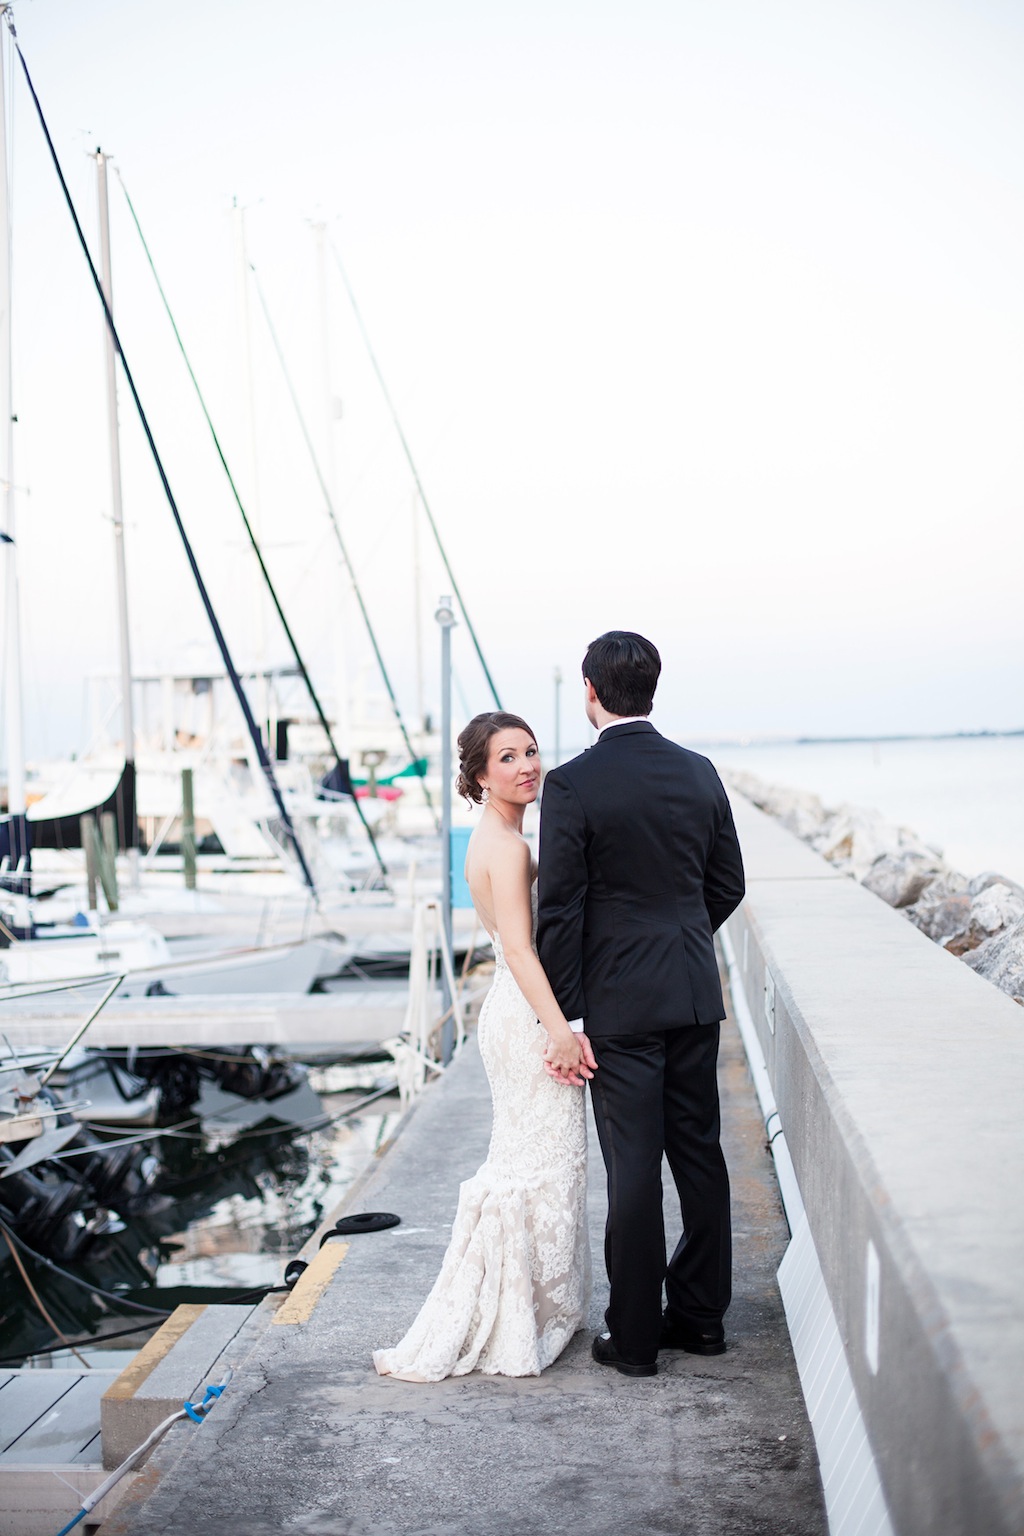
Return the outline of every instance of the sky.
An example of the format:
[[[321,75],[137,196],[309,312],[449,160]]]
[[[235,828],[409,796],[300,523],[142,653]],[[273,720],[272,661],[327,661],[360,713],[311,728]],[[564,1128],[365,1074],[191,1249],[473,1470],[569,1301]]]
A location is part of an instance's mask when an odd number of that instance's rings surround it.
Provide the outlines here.
[[[585,741],[578,667],[587,642],[608,627],[642,630],[664,656],[655,722],[680,739],[1022,728],[1024,419],[1024,14],[1009,2],[769,0],[469,3],[458,0],[209,0],[199,13],[123,0],[14,0],[18,36],[89,242],[97,250],[95,147],[109,155],[115,317],[182,515],[239,664],[288,660],[283,637],[257,596],[253,560],[123,199],[127,187],[286,609],[324,697],[348,719],[380,694],[369,646],[255,287],[255,268],[384,658],[406,714],[438,710],[439,638],[432,611],[449,587],[338,271],[343,262],[501,700],[553,740],[555,668],[562,669],[562,745]],[[117,664],[102,318],[19,70],[9,61],[6,84],[11,137],[16,527],[23,623],[26,755],[84,751]],[[210,634],[125,389],[120,404],[133,666],[138,674],[216,666]],[[491,705],[464,621],[454,633],[457,718]]]

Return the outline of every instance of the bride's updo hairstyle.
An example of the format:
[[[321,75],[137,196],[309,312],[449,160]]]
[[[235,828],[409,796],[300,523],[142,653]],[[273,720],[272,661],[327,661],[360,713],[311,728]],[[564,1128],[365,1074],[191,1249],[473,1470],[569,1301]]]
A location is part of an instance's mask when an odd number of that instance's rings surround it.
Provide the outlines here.
[[[458,794],[468,802],[480,805],[484,799],[479,779],[486,772],[491,740],[500,730],[521,729],[536,742],[536,737],[530,726],[519,716],[503,711],[493,711],[476,715],[458,736],[459,770],[456,786]]]

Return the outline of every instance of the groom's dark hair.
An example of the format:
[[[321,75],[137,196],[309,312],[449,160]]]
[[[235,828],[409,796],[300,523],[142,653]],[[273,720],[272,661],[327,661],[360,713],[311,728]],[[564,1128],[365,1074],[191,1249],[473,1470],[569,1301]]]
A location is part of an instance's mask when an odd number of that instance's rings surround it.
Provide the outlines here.
[[[652,711],[654,694],[661,669],[660,655],[652,643],[636,632],[608,631],[589,644],[582,666],[583,677],[591,683],[603,708],[611,714],[619,716],[646,716]]]

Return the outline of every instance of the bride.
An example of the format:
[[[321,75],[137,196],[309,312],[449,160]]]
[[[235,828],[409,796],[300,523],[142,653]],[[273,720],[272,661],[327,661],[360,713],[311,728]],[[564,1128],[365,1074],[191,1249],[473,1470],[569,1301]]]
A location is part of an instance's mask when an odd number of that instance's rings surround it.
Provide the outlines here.
[[[377,1373],[419,1383],[474,1371],[511,1376],[536,1375],[554,1361],[583,1322],[591,1283],[586,1223],[586,1132],[583,1085],[597,1067],[587,1037],[572,1030],[557,1003],[534,949],[536,871],[522,829],[525,808],[537,798],[541,764],[534,734],[520,717],[500,711],[475,716],[459,737],[459,794],[485,809],[468,845],[466,876],[478,915],[493,940],[497,970],[479,1016],[478,1039],[492,1094],[493,1124],[487,1159],[474,1177],[462,1184],[451,1241],[435,1284],[405,1337],[393,1348],[373,1352]]]

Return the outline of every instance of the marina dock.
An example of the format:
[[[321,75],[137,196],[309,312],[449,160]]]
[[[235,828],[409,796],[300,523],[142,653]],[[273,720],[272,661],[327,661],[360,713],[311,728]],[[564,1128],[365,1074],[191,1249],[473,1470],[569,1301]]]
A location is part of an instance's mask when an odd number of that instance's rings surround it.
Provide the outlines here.
[[[151,1374],[141,1356],[114,1385],[120,1450],[145,1438],[146,1416],[232,1369],[235,1376],[206,1424],[177,1424],[105,1519],[106,1536],[134,1536],[206,1523],[246,1536],[292,1531],[313,1536],[543,1536],[568,1530],[610,1536],[1017,1536],[1024,1527],[1024,1363],[1019,1278],[1024,1265],[1024,1160],[1019,1111],[1024,1089],[1024,1020],[1016,1003],[739,797],[734,806],[748,871],[748,897],[720,935],[730,1008],[720,1064],[724,1144],[732,1178],[736,1276],[724,1357],[663,1356],[656,1379],[629,1380],[592,1362],[589,1346],[607,1301],[600,1257],[605,1205],[602,1165],[592,1137],[590,1216],[596,1279],[588,1326],[539,1379],[470,1376],[425,1386],[376,1377],[371,1350],[398,1341],[430,1289],[447,1243],[460,1183],[485,1156],[491,1108],[474,1041],[421,1097],[335,1214],[389,1209],[401,1225],[305,1245],[308,1268],[290,1293],[245,1310],[211,1306],[194,1327],[178,1312],[154,1339]],[[679,1232],[679,1213],[666,1193],[668,1240]],[[98,1473],[69,1459],[77,1478]]]
[[[345,1535],[584,1532],[596,1536],[633,1532],[824,1536],[826,1522],[814,1446],[774,1276],[789,1236],[739,1038],[725,1030],[721,1075],[726,1152],[732,1169],[737,1260],[735,1299],[728,1318],[729,1353],[713,1359],[668,1354],[656,1379],[633,1381],[592,1362],[589,1341],[601,1326],[607,1293],[600,1262],[605,1206],[603,1170],[595,1140],[591,1148],[590,1217],[596,1279],[588,1327],[541,1378],[511,1379],[476,1375],[420,1386],[375,1376],[370,1350],[398,1340],[435,1279],[448,1237],[460,1180],[472,1175],[486,1153],[491,1109],[482,1067],[474,1042],[421,1101],[351,1208],[395,1211],[401,1226],[326,1244],[289,1298],[264,1302],[235,1341],[232,1386],[201,1431],[178,1425],[104,1528],[105,1536],[128,1536],[207,1524],[243,1536],[275,1536],[282,1531]],[[679,1231],[679,1206],[666,1199],[669,1233]]]

